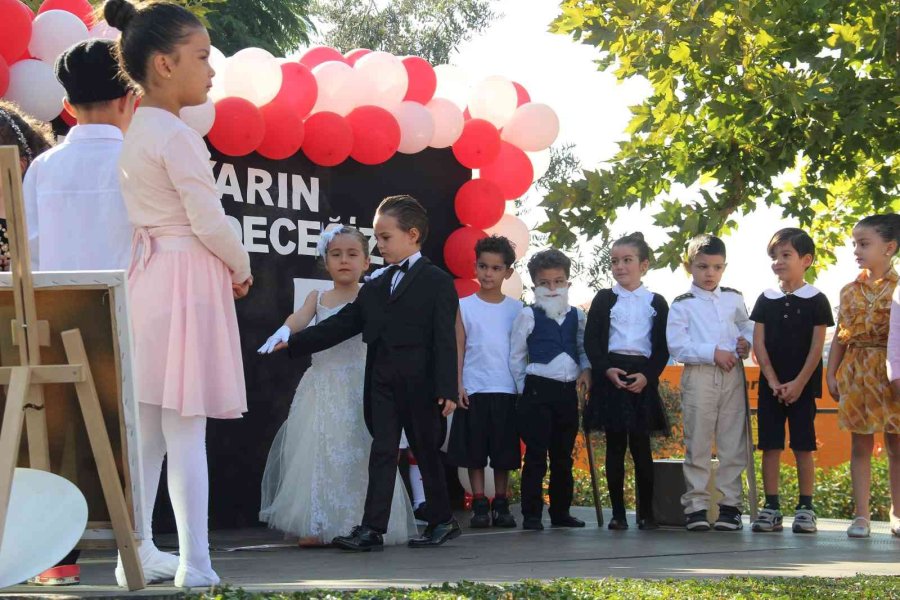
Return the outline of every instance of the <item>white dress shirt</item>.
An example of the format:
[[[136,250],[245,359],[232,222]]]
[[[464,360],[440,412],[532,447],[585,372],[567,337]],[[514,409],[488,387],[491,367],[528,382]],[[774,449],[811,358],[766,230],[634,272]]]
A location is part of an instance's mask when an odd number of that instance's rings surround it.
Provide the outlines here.
[[[37,157],[28,170],[24,180],[25,211],[33,271],[124,270],[129,266],[133,230],[129,221],[120,186],[118,165],[123,141],[122,130],[112,125],[89,124],[73,126],[63,143]]]
[[[754,324],[750,320],[742,295],[737,291],[730,288],[718,287],[711,292],[692,284],[690,292],[675,299],[670,307],[667,325],[667,341],[672,358],[683,364],[714,364],[714,354],[717,349],[735,352],[738,338],[743,337],[749,342],[752,338]]]
[[[656,311],[652,306],[653,294],[643,285],[632,291],[627,290],[619,285],[615,285],[612,289],[617,299],[610,312],[609,352],[618,354],[650,357],[652,352],[651,332]]]
[[[590,363],[584,350],[584,337],[586,317],[583,311],[576,307],[578,326],[576,342],[579,364],[563,351],[550,362],[546,364],[532,363],[528,362],[528,353],[527,340],[534,328],[534,313],[532,307],[525,307],[519,314],[514,322],[510,339],[510,355],[509,359],[510,369],[515,380],[518,394],[523,392],[526,375],[534,375],[562,382],[568,382],[575,381],[583,370],[591,367]],[[558,324],[562,325],[568,313],[555,320]]]
[[[390,292],[393,293],[406,274],[398,268],[393,273]],[[417,252],[396,264],[395,266],[399,266],[406,262],[407,265],[407,270],[413,267],[413,266],[422,256],[421,252]]]

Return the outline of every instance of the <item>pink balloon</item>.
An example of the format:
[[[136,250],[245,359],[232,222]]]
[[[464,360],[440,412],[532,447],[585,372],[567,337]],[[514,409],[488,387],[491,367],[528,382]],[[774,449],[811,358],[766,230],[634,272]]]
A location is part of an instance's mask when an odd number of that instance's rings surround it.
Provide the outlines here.
[[[435,131],[429,146],[435,148],[446,148],[455,143],[463,131],[464,123],[462,112],[455,103],[448,99],[442,98],[433,98],[426,106],[431,114],[434,121]]]
[[[422,104],[426,104],[433,98],[437,84],[437,79],[433,67],[426,60],[416,56],[408,56],[402,59],[403,64],[407,71],[409,83],[406,95],[403,100],[417,102]]]
[[[372,52],[371,50],[363,48],[358,48],[348,52],[343,55],[346,61],[349,65],[354,66],[357,61],[364,56]]]
[[[551,107],[540,103],[526,103],[517,108],[515,112],[503,128],[502,139],[511,143],[525,151],[534,152],[546,149],[553,143],[558,135],[560,126],[558,117]]]
[[[334,61],[342,62],[348,64],[347,59],[338,51],[333,48],[326,46],[314,46],[307,50],[300,58],[299,62],[311,70],[317,66],[325,62]]]
[[[498,223],[484,232],[488,235],[497,235],[505,237],[514,245],[516,259],[519,260],[526,255],[530,241],[530,232],[528,226],[518,217],[508,213],[503,215]]]
[[[533,167],[529,158],[522,150],[508,142],[503,141],[500,145],[499,153],[493,161],[480,168],[480,176],[497,184],[503,193],[505,200],[512,200],[524,195],[533,182]]]
[[[404,101],[391,111],[398,122],[401,132],[401,138],[398,151],[405,154],[415,154],[425,149],[433,138],[435,127],[434,120],[429,110],[420,103],[409,101]]]

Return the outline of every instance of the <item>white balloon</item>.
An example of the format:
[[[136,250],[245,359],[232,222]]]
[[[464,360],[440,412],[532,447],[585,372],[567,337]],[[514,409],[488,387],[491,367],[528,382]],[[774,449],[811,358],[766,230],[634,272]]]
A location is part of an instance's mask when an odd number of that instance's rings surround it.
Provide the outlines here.
[[[362,102],[362,87],[358,76],[354,69],[345,63],[337,61],[329,61],[316,66],[312,71],[318,86],[318,97],[311,113],[326,112],[334,112],[344,117],[348,114]]]
[[[209,63],[215,72],[212,82],[212,87],[207,96],[215,102],[222,99],[227,95],[225,89],[225,77],[226,57],[220,50],[213,46],[210,47]]]
[[[530,241],[530,231],[526,224],[517,216],[509,214],[504,214],[498,224],[491,228],[484,230],[489,235],[499,235],[505,237],[514,244],[516,259],[518,260],[524,257],[527,252]]]
[[[62,101],[66,94],[64,89],[56,78],[53,68],[46,63],[36,59],[29,59],[16,62],[9,68],[10,78],[9,86],[4,98],[19,105],[26,112],[40,120],[49,121],[58,116],[63,109]]]
[[[524,285],[521,277],[517,271],[513,271],[513,274],[501,284],[501,290],[504,295],[517,299],[521,299],[524,289]]]
[[[377,106],[391,110],[401,102],[406,94],[408,86],[408,73],[401,60],[388,52],[378,51],[366,54],[357,61],[353,67],[357,73],[366,92],[366,104]]]
[[[515,87],[511,81],[503,77],[493,76],[480,81],[472,88],[468,102],[468,108],[472,118],[479,118],[489,121],[499,129],[505,125],[516,111],[518,99]]]
[[[32,33],[28,48],[29,53],[34,57],[45,62],[52,67],[61,53],[73,45],[88,38],[88,29],[82,20],[71,12],[60,10],[50,10],[40,14],[33,20]]]
[[[215,108],[214,101],[209,97],[204,104],[182,108],[180,112],[180,118],[188,125],[195,130],[202,136],[206,136],[211,129],[215,120]]]
[[[551,154],[549,148],[548,148],[538,152],[525,152],[531,162],[534,171],[533,182],[534,182],[544,176],[549,168],[551,159]]]
[[[273,55],[265,50],[258,48],[247,48],[226,59],[224,66],[224,90],[226,96],[235,96],[245,98],[257,106],[262,106],[270,102],[279,93],[282,82],[282,72],[279,64]]]
[[[435,123],[431,113],[426,107],[416,102],[406,101],[396,106],[391,112],[397,120],[401,131],[401,139],[398,151],[405,154],[414,154],[426,149],[433,138],[435,130]]]
[[[445,98],[433,98],[426,106],[432,116],[434,123],[434,134],[429,144],[432,148],[446,148],[455,143],[462,133],[465,123],[463,114],[456,104]]]
[[[109,25],[105,20],[99,21],[89,29],[89,37],[93,38],[106,39],[116,41],[120,37],[121,33],[118,29]]]
[[[434,98],[445,98],[451,100],[462,111],[466,108],[468,100],[471,83],[466,73],[458,67],[444,64],[435,66],[434,69],[437,80],[437,85]]]
[[[558,117],[553,109],[545,104],[537,103],[526,103],[517,108],[515,112],[501,132],[501,138],[528,152],[536,152],[548,148],[556,139],[560,128]]]
[[[487,498],[493,498],[495,494],[494,474],[492,469],[489,465],[484,468],[484,493]],[[473,494],[467,468],[459,467],[458,470],[458,476],[460,483],[467,493]]]

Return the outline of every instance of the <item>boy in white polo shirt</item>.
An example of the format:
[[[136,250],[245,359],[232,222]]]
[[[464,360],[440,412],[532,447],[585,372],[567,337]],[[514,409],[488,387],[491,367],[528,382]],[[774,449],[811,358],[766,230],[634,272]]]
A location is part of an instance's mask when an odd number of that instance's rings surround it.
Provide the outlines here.
[[[507,238],[492,236],[478,241],[475,248],[477,278],[481,287],[476,293],[460,300],[460,309],[457,321],[457,337],[460,383],[460,409],[453,417],[447,456],[451,463],[468,469],[473,495],[471,528],[516,527],[515,518],[510,514],[507,493],[509,471],[519,469],[521,462],[518,430],[516,424],[516,384],[509,367],[510,335],[514,321],[522,309],[522,302],[505,296],[501,289],[502,283],[512,275],[516,252]],[[485,469],[489,458],[494,473],[495,493],[492,504],[485,496]]]

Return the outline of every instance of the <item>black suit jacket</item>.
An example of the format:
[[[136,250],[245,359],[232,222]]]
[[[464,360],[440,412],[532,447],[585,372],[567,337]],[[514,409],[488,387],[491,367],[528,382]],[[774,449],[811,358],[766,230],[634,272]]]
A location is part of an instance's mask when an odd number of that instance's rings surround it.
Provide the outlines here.
[[[392,275],[387,273],[361,287],[357,299],[329,318],[292,336],[288,346],[291,356],[314,353],[331,347],[360,333],[367,347],[364,399],[365,418],[371,434],[370,388],[376,353],[389,350],[404,378],[423,381],[422,401],[434,401],[438,398],[456,399],[458,394],[457,354],[455,325],[458,308],[458,297],[451,277],[422,255],[405,274],[394,293],[390,293]]]

